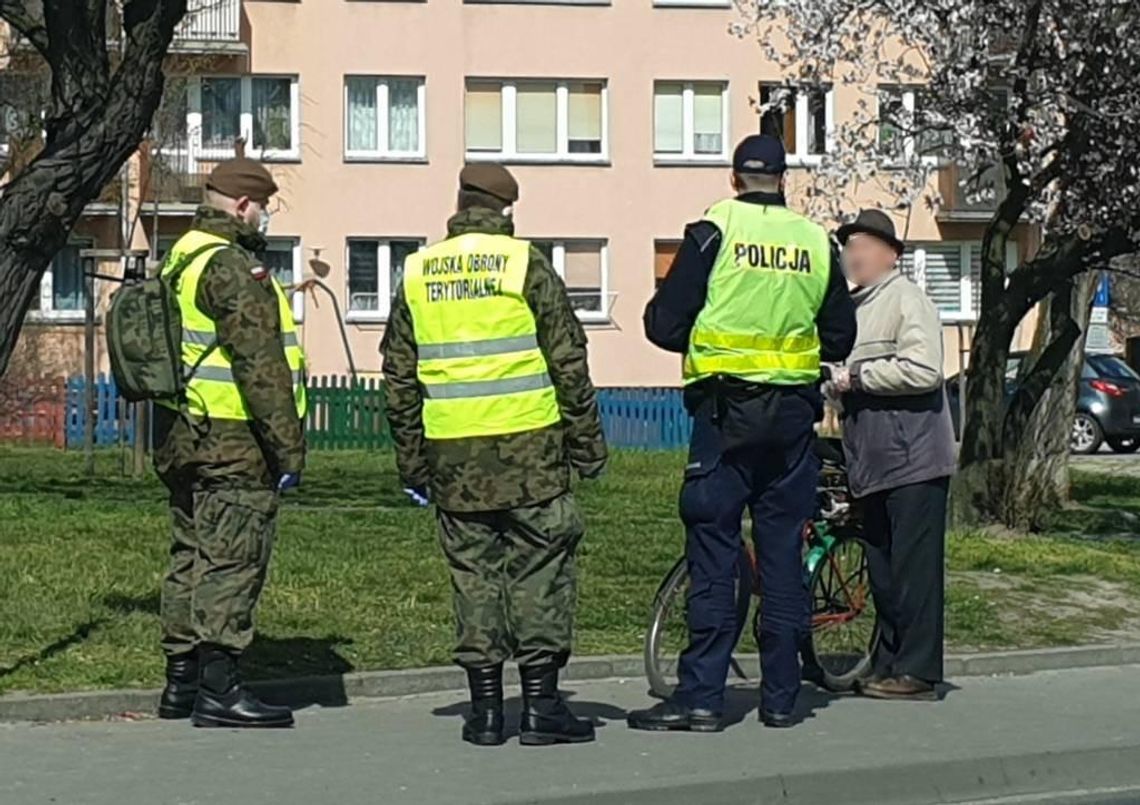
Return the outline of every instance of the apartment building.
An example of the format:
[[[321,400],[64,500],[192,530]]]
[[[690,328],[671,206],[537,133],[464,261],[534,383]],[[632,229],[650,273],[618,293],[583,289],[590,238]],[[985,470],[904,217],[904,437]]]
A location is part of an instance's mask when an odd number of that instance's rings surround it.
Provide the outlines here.
[[[454,202],[458,169],[469,160],[509,163],[522,185],[516,212],[518,234],[539,243],[563,277],[590,338],[594,377],[600,385],[676,385],[681,361],[650,346],[642,334],[641,312],[675,251],[685,225],[729,190],[729,164],[735,141],[762,128],[783,135],[790,153],[792,196],[834,146],[829,135],[837,120],[854,111],[860,89],[801,92],[787,113],[760,118],[755,107],[782,78],[754,42],[729,35],[734,4],[720,0],[256,0],[199,0],[175,42],[168,99],[119,193],[128,195],[93,203],[70,248],[56,258],[28,324],[67,370],[77,370],[83,302],[79,249],[118,246],[121,238],[161,255],[188,226],[205,174],[242,139],[246,153],[268,162],[282,188],[273,219],[267,263],[288,284],[319,276],[337,298],[357,366],[366,374],[379,372],[378,346],[405,256],[442,235]],[[920,279],[946,319],[948,369],[957,369],[959,337],[977,314],[981,232],[988,213],[965,203],[949,170],[939,180],[948,201],[941,210],[915,209],[896,223],[912,245],[904,267]],[[332,300],[321,293],[294,298],[313,374],[343,374],[348,366]],[[913,92],[879,93],[884,102],[914,104]],[[884,201],[871,195],[852,201],[852,210]]]

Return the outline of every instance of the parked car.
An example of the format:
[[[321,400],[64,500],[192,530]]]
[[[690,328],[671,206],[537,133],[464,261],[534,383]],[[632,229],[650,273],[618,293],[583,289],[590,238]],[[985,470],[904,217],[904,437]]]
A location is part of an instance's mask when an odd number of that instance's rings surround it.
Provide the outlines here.
[[[1105,442],[1116,453],[1132,453],[1140,449],[1140,376],[1122,359],[1113,355],[1088,354],[1083,364],[1071,441],[1072,450],[1079,454],[1096,453]],[[1026,353],[1012,353],[1007,364],[1006,379],[1006,401],[1011,398],[1017,386],[1017,382]],[[960,437],[960,379],[956,374],[947,381],[951,409],[956,434]]]

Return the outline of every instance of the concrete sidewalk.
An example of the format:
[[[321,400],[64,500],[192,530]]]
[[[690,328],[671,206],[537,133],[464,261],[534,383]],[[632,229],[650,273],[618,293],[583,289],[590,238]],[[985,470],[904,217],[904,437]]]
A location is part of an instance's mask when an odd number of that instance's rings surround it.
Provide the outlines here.
[[[1019,797],[1009,802],[1140,802],[1140,665],[1040,673],[1028,676],[966,679],[940,704],[911,704],[828,697],[805,688],[804,704],[815,714],[793,731],[767,731],[756,722],[754,690],[733,692],[733,716],[741,721],[724,734],[708,736],[633,733],[621,723],[626,709],[648,703],[641,680],[569,684],[577,710],[605,722],[597,744],[553,749],[525,749],[513,742],[499,749],[476,749],[458,741],[463,698],[455,693],[359,702],[349,707],[303,710],[295,731],[252,733],[194,730],[185,723],[141,722],[0,725],[0,804],[122,805],[291,804],[478,805],[482,803],[593,803],[597,805],[776,803],[868,804],[970,802],[1042,792],[1067,792],[1046,800]]]

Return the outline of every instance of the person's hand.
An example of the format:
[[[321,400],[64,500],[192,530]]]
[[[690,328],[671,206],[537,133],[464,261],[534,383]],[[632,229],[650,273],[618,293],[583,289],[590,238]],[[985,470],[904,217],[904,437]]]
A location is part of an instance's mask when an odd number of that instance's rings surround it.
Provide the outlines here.
[[[301,482],[301,474],[299,473],[285,473],[278,479],[277,488],[278,493],[282,493],[288,490],[298,488]]]
[[[430,506],[430,494],[428,489],[422,485],[415,487],[407,487],[403,489],[404,493],[414,505],[422,508]]]
[[[846,393],[852,390],[852,375],[849,367],[837,367],[832,370],[832,374],[831,387],[836,395]]]

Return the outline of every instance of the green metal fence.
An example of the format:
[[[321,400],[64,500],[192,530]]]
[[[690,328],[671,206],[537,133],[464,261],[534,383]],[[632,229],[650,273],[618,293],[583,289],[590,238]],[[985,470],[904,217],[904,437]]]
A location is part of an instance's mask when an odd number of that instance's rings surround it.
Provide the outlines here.
[[[384,400],[381,382],[376,378],[354,381],[346,377],[310,377],[308,388],[309,402],[306,430],[308,444],[311,449],[373,449],[390,447],[392,443],[384,412]]]

